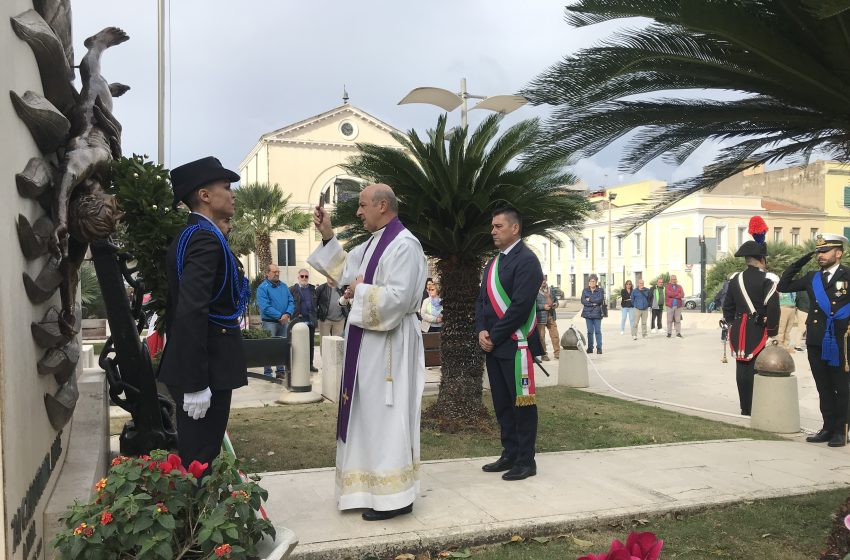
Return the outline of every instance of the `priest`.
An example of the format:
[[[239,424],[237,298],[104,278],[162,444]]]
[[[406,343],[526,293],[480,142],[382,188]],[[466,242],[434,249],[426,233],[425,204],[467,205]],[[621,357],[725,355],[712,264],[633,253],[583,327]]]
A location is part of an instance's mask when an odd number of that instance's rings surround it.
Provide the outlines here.
[[[420,243],[398,220],[398,202],[391,188],[383,183],[366,186],[360,193],[357,215],[372,237],[346,254],[334,234],[329,215],[320,205],[313,212],[314,224],[322,237],[322,244],[308,257],[308,263],[341,286],[347,285],[353,297],[346,327],[343,375],[341,380],[337,429],[336,496],[338,509],[366,508],[361,517],[368,521],[386,520],[412,511],[413,502],[419,491],[421,397],[424,387],[424,351],[417,312],[421,302],[421,289],[426,279],[427,265]]]

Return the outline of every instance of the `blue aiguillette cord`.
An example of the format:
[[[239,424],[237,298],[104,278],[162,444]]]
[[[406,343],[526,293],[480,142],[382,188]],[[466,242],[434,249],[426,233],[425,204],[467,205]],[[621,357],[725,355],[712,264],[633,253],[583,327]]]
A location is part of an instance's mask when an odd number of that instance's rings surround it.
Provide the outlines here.
[[[239,328],[238,319],[244,314],[246,309],[250,290],[247,278],[239,278],[238,266],[226,240],[220,230],[204,217],[196,224],[190,225],[183,232],[178,240],[177,253],[177,264],[178,282],[182,281],[183,264],[186,249],[193,234],[200,229],[212,232],[219,241],[225,256],[225,264],[224,279],[217,293],[210,301],[215,301],[220,297],[227,283],[228,276],[232,277],[231,300],[236,311],[229,315],[222,315],[210,314],[209,318],[212,323],[229,328]],[[231,323],[227,324],[218,321],[227,321]]]

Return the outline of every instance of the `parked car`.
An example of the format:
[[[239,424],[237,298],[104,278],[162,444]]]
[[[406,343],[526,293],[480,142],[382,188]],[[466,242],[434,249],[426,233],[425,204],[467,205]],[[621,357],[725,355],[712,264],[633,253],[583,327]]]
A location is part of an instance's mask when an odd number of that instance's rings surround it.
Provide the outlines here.
[[[701,299],[699,295],[691,295],[693,296],[688,296],[684,298],[683,302],[685,309],[693,310],[699,308],[701,303]]]

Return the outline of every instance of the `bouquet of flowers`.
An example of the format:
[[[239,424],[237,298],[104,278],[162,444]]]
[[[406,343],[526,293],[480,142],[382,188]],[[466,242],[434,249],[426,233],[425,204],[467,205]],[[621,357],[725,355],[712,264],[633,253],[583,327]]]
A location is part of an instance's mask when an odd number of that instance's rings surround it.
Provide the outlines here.
[[[650,532],[632,532],[628,536],[625,545],[617,539],[613,540],[608,553],[596,554],[590,554],[577,559],[580,560],[659,560],[661,549],[663,545],[663,540],[657,539],[656,535]]]
[[[113,459],[108,475],[96,484],[94,499],[87,503],[76,502],[62,518],[65,527],[51,542],[61,559],[193,559],[222,558],[245,559],[256,555],[256,545],[266,534],[274,539],[275,531],[271,523],[257,514],[263,500],[267,500],[267,492],[257,484],[259,477],[241,478],[233,457],[226,453],[220,454],[205,477],[200,478],[209,465],[193,461],[186,469],[178,456],[157,449],[148,456],[133,458],[119,456]]]

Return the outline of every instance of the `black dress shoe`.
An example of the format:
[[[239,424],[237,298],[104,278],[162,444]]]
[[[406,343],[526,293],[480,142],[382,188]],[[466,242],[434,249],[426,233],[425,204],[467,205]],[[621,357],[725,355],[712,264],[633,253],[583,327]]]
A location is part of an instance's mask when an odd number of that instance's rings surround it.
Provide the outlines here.
[[[588,347],[586,351],[587,354],[592,354],[594,350],[593,349],[592,347]]]
[[[815,434],[811,436],[806,437],[806,441],[812,443],[821,443],[826,442],[831,440],[832,434],[829,430],[822,429]]]
[[[834,433],[828,442],[828,447],[842,447],[846,445],[846,439],[844,434],[838,433]]]
[[[369,509],[363,512],[361,516],[363,520],[370,521],[378,521],[387,520],[404,514],[408,514],[412,512],[412,503],[400,509],[381,511],[379,510]]]
[[[508,481],[522,480],[536,475],[536,467],[523,466],[517,465],[512,468],[507,472],[502,475],[502,479]]]
[[[514,461],[510,459],[503,457],[492,463],[486,464],[482,466],[482,470],[486,472],[498,472],[507,471],[513,468],[514,464]]]

